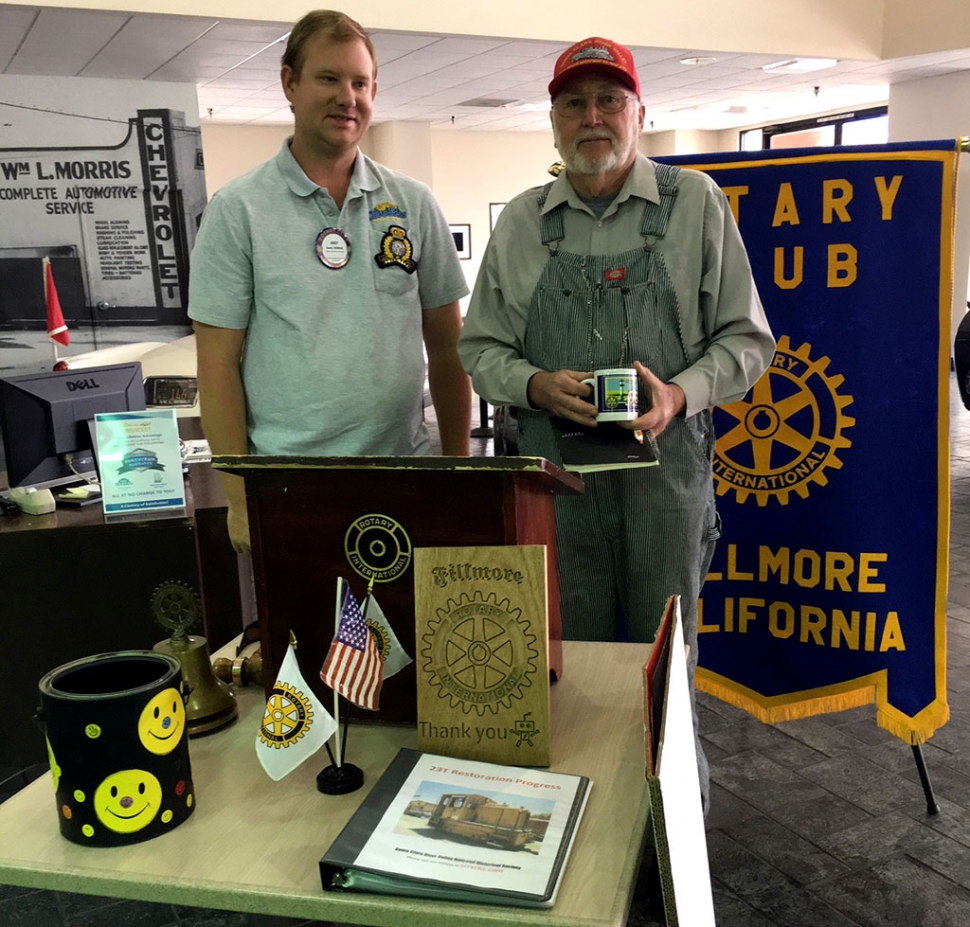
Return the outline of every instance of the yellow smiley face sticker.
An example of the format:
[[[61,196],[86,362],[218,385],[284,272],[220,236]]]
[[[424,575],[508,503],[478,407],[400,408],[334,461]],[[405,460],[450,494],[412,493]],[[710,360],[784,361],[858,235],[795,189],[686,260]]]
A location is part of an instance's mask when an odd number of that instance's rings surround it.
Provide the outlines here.
[[[161,805],[162,791],[159,781],[151,773],[141,770],[124,770],[108,776],[95,790],[94,805],[97,818],[107,828],[118,833],[133,833],[148,825],[155,817]]]
[[[51,745],[49,740],[46,740],[50,769],[51,769],[54,791],[56,792],[58,788],[61,774],[62,771],[57,762]]]
[[[150,700],[142,711],[138,723],[138,732],[142,745],[153,754],[162,755],[170,753],[179,743],[185,730],[185,711],[181,695],[175,688],[168,688],[159,693]]]

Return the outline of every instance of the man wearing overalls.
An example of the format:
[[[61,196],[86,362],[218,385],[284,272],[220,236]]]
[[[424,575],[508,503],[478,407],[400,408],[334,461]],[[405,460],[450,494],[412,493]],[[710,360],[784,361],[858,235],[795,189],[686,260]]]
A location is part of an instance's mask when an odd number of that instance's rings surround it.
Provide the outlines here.
[[[644,119],[639,80],[631,51],[598,36],[574,44],[558,58],[550,88],[554,139],[566,168],[554,182],[525,191],[505,207],[490,239],[459,342],[459,353],[478,394],[492,404],[518,407],[519,453],[562,463],[549,415],[596,427],[596,409],[587,399],[592,389],[582,381],[598,369],[636,366],[641,382],[640,417],[627,426],[652,432],[659,446],[660,466],[584,474],[584,495],[556,497],[563,636],[567,639],[652,641],[669,595],[680,594],[691,679],[697,662],[696,604],[719,531],[711,469],[714,446],[710,407],[741,399],[770,363],[775,344],[755,287],[745,249],[724,195],[705,174],[653,163],[636,151]],[[708,797],[708,765],[698,740],[698,762],[705,810]]]

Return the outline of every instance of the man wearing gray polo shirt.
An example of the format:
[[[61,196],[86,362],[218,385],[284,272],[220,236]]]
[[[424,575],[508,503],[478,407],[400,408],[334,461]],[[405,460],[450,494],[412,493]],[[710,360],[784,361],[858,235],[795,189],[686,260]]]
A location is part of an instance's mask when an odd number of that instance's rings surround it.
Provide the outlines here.
[[[219,189],[207,207],[192,256],[189,315],[194,320],[198,346],[198,371],[204,431],[214,453],[289,455],[410,455],[431,453],[423,418],[424,354],[444,455],[469,454],[470,384],[455,351],[462,321],[457,300],[468,293],[447,223],[427,186],[365,158],[357,146],[370,123],[376,90],[377,54],[361,26],[340,12],[315,11],[295,24],[284,52],[281,81],[294,114],[294,133],[274,159]],[[248,550],[249,538],[242,478],[223,475],[229,506],[229,534],[237,550]]]

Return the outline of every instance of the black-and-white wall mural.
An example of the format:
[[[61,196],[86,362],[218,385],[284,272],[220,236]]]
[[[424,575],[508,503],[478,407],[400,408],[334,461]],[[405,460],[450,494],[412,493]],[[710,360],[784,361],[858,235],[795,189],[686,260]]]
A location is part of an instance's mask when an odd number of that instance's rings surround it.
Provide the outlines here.
[[[102,323],[180,324],[186,322],[188,259],[206,200],[202,151],[195,87],[184,84],[52,78],[27,78],[0,76],[0,328],[28,329],[46,325],[41,260],[49,255],[67,325]]]

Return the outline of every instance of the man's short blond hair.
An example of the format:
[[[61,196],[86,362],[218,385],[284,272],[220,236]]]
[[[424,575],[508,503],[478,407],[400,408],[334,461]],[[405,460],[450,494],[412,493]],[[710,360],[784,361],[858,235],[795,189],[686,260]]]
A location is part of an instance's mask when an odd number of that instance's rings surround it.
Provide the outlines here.
[[[377,72],[377,56],[375,47],[367,31],[357,22],[342,12],[329,10],[316,10],[306,14],[292,27],[282,59],[282,65],[290,67],[295,75],[299,77],[305,58],[305,51],[308,41],[320,32],[325,33],[334,43],[343,43],[358,40],[363,42],[372,59],[375,79]]]

